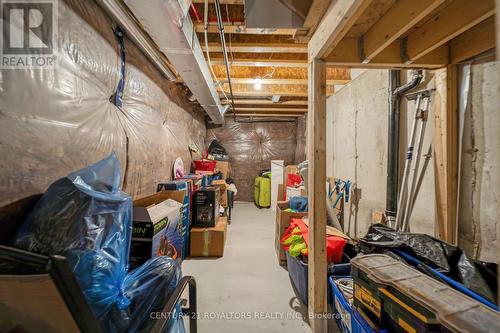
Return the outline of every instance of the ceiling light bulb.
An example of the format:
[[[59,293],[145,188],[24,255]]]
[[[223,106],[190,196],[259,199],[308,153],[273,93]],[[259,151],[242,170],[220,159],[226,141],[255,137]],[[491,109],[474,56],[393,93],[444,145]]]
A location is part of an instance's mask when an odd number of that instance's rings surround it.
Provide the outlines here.
[[[254,87],[256,90],[260,90],[262,87],[262,80],[259,78],[255,78],[254,81]]]

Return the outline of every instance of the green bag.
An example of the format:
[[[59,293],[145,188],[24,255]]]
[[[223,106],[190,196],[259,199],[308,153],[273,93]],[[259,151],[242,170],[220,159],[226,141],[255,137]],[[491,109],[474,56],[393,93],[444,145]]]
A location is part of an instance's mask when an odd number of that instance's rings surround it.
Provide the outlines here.
[[[255,180],[255,187],[254,200],[257,207],[262,208],[269,208],[271,205],[271,184],[270,173],[267,173],[262,176],[257,177]]]

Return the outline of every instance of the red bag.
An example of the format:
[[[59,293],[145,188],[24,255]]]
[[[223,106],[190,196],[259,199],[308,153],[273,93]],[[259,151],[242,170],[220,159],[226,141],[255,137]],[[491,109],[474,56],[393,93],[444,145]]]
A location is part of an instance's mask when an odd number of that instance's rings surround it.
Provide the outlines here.
[[[287,179],[286,186],[290,187],[294,187],[299,186],[302,182],[302,177],[298,174],[289,173],[287,176]]]
[[[194,165],[194,170],[205,171],[214,172],[216,165],[216,161],[206,159],[203,155],[201,160],[195,160],[193,161]]]
[[[326,242],[327,262],[340,263],[342,259],[343,249],[347,241],[343,238],[337,236],[327,235],[326,238]],[[282,239],[282,241],[288,237],[296,227],[299,227],[303,237],[309,249],[308,226],[299,218],[291,218],[290,226],[286,229],[285,234]]]

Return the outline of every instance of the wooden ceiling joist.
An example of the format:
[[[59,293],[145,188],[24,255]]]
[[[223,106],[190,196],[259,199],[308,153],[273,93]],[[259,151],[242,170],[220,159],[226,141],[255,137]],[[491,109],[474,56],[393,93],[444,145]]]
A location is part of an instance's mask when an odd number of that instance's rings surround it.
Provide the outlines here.
[[[448,49],[445,45],[434,50],[425,56],[410,64],[405,63],[401,57],[400,41],[397,41],[388,46],[380,53],[368,63],[363,63],[360,56],[358,39],[351,38],[349,39],[343,39],[329,56],[325,57],[328,66],[366,68],[402,68],[406,67],[423,68],[439,68],[448,63]]]
[[[463,0],[454,0],[451,4],[407,36],[404,43],[407,44],[401,48],[405,58],[405,62],[411,63],[446,43],[455,37],[488,18],[493,16],[495,12],[495,4],[494,0],[483,0],[479,1]]]
[[[442,4],[446,0],[399,0],[393,5],[385,15],[361,37],[360,44],[364,46],[361,51],[364,56],[363,62],[368,62],[403,35],[410,29]]]
[[[454,39],[450,41],[449,47],[450,51],[450,63],[456,64],[469,59],[477,55],[493,49],[495,48],[495,21],[494,17],[491,17],[470,29]]]
[[[308,82],[307,79],[261,79],[260,82],[263,85],[275,85],[279,84],[290,85],[307,85]],[[255,78],[232,78],[231,81],[232,83],[251,84],[255,84]],[[327,80],[327,85],[346,84],[351,80]],[[227,78],[220,81],[228,84]]]
[[[265,59],[257,58],[253,59],[249,58],[241,58],[235,57],[232,59],[230,59],[231,66],[243,66],[266,67],[298,67],[307,68],[307,60],[297,59]],[[212,58],[211,61],[212,64],[224,64],[223,58]]]
[[[285,112],[292,112],[303,113],[307,112],[307,108],[301,108],[303,109],[295,108],[268,108],[248,107],[237,107],[237,112],[249,112],[247,111],[256,112],[272,112],[276,113]]]
[[[266,99],[237,99],[237,97],[234,101],[235,106],[236,105],[244,105],[267,106],[272,106],[276,105],[277,106],[307,106],[307,100],[297,100],[285,101],[273,102],[272,100]],[[231,102],[229,101],[223,101],[223,104],[231,104]]]
[[[319,25],[309,43],[309,55],[310,59],[316,59],[325,57],[329,54],[346,34],[363,12],[373,0],[337,0],[334,4],[330,6]]]
[[[245,0],[220,0],[220,4],[223,5],[227,4],[230,5],[243,5],[245,4]],[[192,3],[197,4],[204,4],[205,2],[205,0],[192,0]],[[213,0],[208,0],[209,2],[209,4],[213,4],[216,2]]]
[[[234,42],[229,45],[228,46],[231,52],[258,53],[307,53],[307,44],[287,43],[234,43]],[[209,43],[208,48],[209,52],[221,52],[221,45],[218,43]],[[207,51],[205,45],[202,46],[203,51]]]
[[[284,35],[288,35],[293,36],[295,32],[295,29],[267,29],[251,28],[247,28],[243,25],[224,24],[224,32],[228,34],[257,34]],[[207,31],[209,33],[218,33],[218,27],[214,24],[209,24]],[[203,23],[199,22],[200,23],[195,23],[195,31],[199,33],[204,32],[204,27]]]
[[[232,84],[233,95],[236,96],[248,97],[271,96],[275,95],[284,96],[301,96],[303,97],[308,96],[307,85],[285,85],[281,84],[273,85],[264,85],[259,89],[255,89],[254,84],[236,84]],[[225,93],[229,96],[229,84],[222,84]],[[333,94],[333,86],[327,86],[327,94]]]
[[[261,78],[284,79],[300,79],[307,80],[307,68],[270,67],[233,66],[231,68],[231,78],[255,78],[259,77]],[[332,68],[327,68],[327,80],[332,80],[347,81],[351,78],[349,69],[343,68]],[[226,79],[226,68],[222,65],[213,65],[212,67],[216,76],[220,79]]]

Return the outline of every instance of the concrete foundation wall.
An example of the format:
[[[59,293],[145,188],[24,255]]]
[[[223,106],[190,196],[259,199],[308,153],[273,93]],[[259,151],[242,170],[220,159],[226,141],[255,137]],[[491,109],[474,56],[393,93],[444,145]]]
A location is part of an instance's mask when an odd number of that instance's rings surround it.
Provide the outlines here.
[[[327,175],[346,180],[350,180],[355,184],[351,192],[351,201],[344,206],[344,228],[349,230],[350,236],[363,237],[372,222],[372,212],[385,210],[386,193],[388,104],[388,70],[367,70],[327,100]],[[425,173],[412,216],[411,223],[412,231],[434,234],[435,209],[434,198],[434,178],[431,160]],[[401,111],[401,155],[403,159],[406,148],[406,138],[410,129],[414,108],[414,102],[402,103]],[[431,109],[427,125],[422,154],[426,154],[433,137],[432,111]],[[434,85],[434,73],[426,73],[426,79],[422,86]],[[401,159],[400,168],[401,172],[405,163]],[[410,115],[406,117],[406,110],[410,110]]]
[[[498,62],[473,65],[471,71],[471,108],[466,110],[464,120],[461,172],[459,220],[459,245],[472,257],[487,261],[498,261],[499,254],[496,242],[500,216],[500,205],[499,201],[500,181],[500,115],[498,101],[498,71],[500,70]]]

